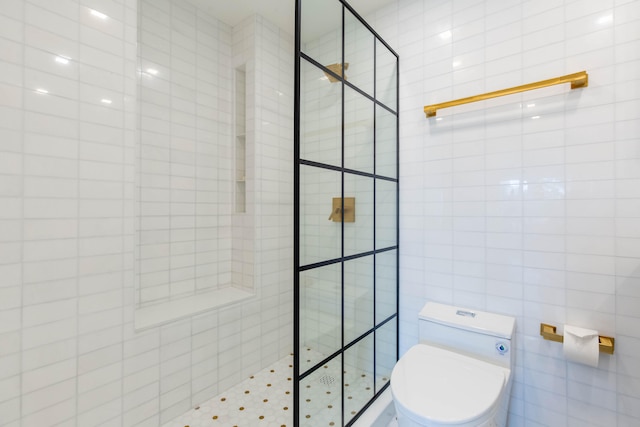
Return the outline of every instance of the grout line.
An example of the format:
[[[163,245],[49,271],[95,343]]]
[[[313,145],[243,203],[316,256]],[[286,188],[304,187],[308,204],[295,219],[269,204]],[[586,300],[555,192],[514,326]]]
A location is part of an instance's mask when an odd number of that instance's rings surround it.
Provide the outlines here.
[[[81,172],[81,166],[83,162],[80,137],[82,124],[81,114],[82,106],[82,97],[80,93],[81,79],[81,72],[79,66],[76,78],[76,83],[78,86],[78,98],[76,101],[76,109],[77,115],[75,140],[77,144],[76,149],[77,158],[76,163],[76,192],[75,197],[76,201],[75,236],[76,249],[75,264],[75,303],[76,308],[75,319],[75,397],[74,395],[75,418],[77,419],[80,409],[79,397],[80,395],[80,360],[81,356],[80,347],[80,320],[81,316],[80,297],[81,293],[80,286],[80,271],[81,249],[80,240],[81,196],[80,183],[82,179]],[[79,53],[82,42],[82,13],[80,3],[77,6],[77,17],[78,21],[77,30],[77,38],[74,43],[77,47]]]
[[[24,411],[23,403],[24,369],[24,340],[23,336],[24,314],[25,288],[24,284],[25,270],[24,260],[25,230],[24,214],[25,210],[25,202],[24,193],[26,177],[25,172],[26,161],[25,158],[25,145],[26,115],[23,110],[21,120],[21,135],[20,139],[21,145],[21,171],[22,175],[21,183],[22,187],[21,192],[21,229],[20,236],[22,240],[20,248],[20,321],[18,326],[18,330],[20,335],[19,346],[20,357],[18,379],[19,383],[18,410],[18,415],[17,422],[21,424]],[[26,67],[23,66],[21,75],[22,79],[21,102],[23,106],[26,104],[26,89],[24,86],[26,78]],[[23,42],[21,48],[21,59],[23,64],[25,63],[26,53],[26,44]],[[22,2],[22,21],[26,22],[26,2]],[[22,33],[23,40],[25,40],[26,26],[23,26]]]

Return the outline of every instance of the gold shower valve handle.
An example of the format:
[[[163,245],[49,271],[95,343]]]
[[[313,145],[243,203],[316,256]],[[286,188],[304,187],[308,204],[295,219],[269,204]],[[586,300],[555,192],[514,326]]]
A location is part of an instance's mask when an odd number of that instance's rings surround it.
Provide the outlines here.
[[[345,197],[343,202],[343,198],[332,198],[332,211],[328,219],[334,222],[355,222],[355,197]]]
[[[341,210],[340,208],[336,208],[330,215],[328,219],[330,220],[339,221],[339,219],[337,220],[334,219],[335,217],[340,215]]]

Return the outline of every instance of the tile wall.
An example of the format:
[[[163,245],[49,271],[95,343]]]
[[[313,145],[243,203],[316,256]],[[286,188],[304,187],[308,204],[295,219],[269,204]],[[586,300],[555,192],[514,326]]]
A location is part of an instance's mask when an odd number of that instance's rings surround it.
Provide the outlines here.
[[[241,320],[243,340],[241,349],[236,349],[235,357],[242,357],[242,375],[235,374],[234,380],[224,385],[226,389],[248,375],[291,353],[293,342],[293,290],[292,283],[293,271],[293,181],[293,85],[293,37],[262,17],[257,15],[249,19],[252,32],[252,60],[247,63],[250,71],[252,61],[255,68],[253,81],[247,85],[247,91],[253,99],[248,102],[254,106],[247,111],[249,119],[254,118],[254,135],[248,130],[247,141],[255,146],[248,149],[247,164],[253,166],[255,180],[247,182],[247,191],[253,201],[252,219],[255,236],[253,243],[253,267],[248,272],[245,263],[243,274],[253,274],[259,298],[254,304],[243,306]],[[245,253],[250,250],[245,243],[244,249]]]
[[[255,16],[253,36],[256,72],[255,129],[256,210],[255,271],[258,297],[241,306],[202,314],[140,332],[134,331],[134,205],[138,67],[137,60],[137,2],[110,0],[70,0],[58,2],[32,0],[19,2],[0,1],[0,275],[0,423],[8,427],[55,426],[158,426],[291,352],[291,205],[292,73],[292,37]]]
[[[256,171],[254,161],[256,126],[262,126],[256,122],[252,112],[255,107],[255,90],[256,68],[254,58],[256,45],[255,34],[256,22],[251,18],[233,28],[231,56],[230,61],[232,65],[236,89],[232,96],[234,114],[232,118],[233,132],[228,159],[234,166],[231,176],[234,181],[231,188],[233,204],[232,208],[230,236],[231,250],[231,284],[250,292],[254,292],[254,244],[256,236],[255,223],[255,185]]]
[[[140,1],[139,20],[140,89],[139,142],[137,154],[137,218],[139,230],[137,253],[138,282],[137,303],[142,306],[235,285],[232,281],[232,217],[234,212],[232,202],[234,153],[232,134],[234,120],[232,105],[233,69],[229,66],[232,54],[232,28],[186,2],[165,1]]]
[[[418,341],[417,313],[427,299],[514,315],[517,319],[517,362],[510,419],[513,426],[631,426],[640,424],[640,122],[640,2],[620,0],[590,1],[530,1],[498,2],[479,0],[430,1],[400,0],[369,18],[377,30],[400,53],[401,167],[401,352]],[[540,339],[539,323],[570,324],[597,329],[616,338],[616,355],[601,357],[597,368],[566,362],[560,345]],[[589,87],[572,91],[565,85],[440,111],[435,118],[425,119],[422,106],[580,71],[589,72]]]

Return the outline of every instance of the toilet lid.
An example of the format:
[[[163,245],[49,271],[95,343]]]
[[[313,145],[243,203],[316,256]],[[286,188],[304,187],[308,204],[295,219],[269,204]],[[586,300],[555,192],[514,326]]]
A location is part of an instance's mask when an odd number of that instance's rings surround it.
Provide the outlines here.
[[[406,415],[418,422],[423,421],[446,424],[457,424],[471,421],[482,416],[493,408],[499,397],[506,380],[509,370],[505,368],[436,347],[423,344],[419,344],[412,347],[398,362],[394,368],[391,377],[391,387],[393,396],[397,403],[407,411]]]

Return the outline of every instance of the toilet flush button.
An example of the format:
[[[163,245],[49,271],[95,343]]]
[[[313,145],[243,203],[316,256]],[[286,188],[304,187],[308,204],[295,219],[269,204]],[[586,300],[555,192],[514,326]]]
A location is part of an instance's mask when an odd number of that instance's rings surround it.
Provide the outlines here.
[[[509,345],[503,342],[497,342],[495,346],[495,347],[499,354],[504,355],[509,351]]]

